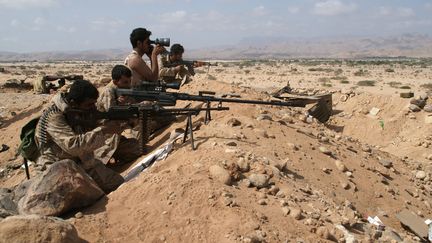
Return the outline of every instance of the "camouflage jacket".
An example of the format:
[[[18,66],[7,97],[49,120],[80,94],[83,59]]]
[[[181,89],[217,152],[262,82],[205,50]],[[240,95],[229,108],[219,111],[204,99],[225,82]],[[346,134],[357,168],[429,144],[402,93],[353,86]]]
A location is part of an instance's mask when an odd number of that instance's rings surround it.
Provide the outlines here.
[[[183,65],[179,72],[175,71],[176,66],[172,66],[173,62],[169,59],[169,54],[164,54],[160,56],[159,61],[159,69],[160,67],[159,75],[160,79],[161,79],[166,82],[171,82],[176,80],[177,79],[181,79],[187,75],[189,75],[189,72]]]
[[[108,111],[110,107],[117,105],[117,98],[115,90],[117,88],[112,81],[107,85],[105,86],[100,94],[96,105],[98,110],[102,112],[104,112]]]
[[[102,163],[106,165],[118,146],[119,138],[118,134],[105,134],[100,127],[92,126],[86,127],[82,125],[74,124],[67,117],[67,110],[68,106],[63,97],[63,93],[58,93],[53,98],[50,104],[43,112],[36,129],[35,139],[39,149],[40,155],[36,162],[39,164],[50,164],[63,159],[72,159],[78,163],[86,170],[90,169]]]

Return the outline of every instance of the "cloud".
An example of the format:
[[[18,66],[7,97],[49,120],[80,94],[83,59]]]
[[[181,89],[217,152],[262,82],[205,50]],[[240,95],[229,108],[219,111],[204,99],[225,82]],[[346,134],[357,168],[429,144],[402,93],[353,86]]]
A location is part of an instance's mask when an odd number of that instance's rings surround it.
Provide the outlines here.
[[[115,32],[117,29],[125,24],[125,21],[120,19],[114,18],[104,18],[104,17],[92,21],[90,22],[92,29],[97,30],[106,30],[110,32]]]
[[[265,7],[261,5],[262,6],[255,7],[252,12],[253,15],[258,16],[263,16],[267,14],[268,12],[265,8]]]
[[[160,20],[164,23],[173,23],[178,22],[180,23],[184,21],[187,16],[187,12],[182,10],[178,10],[178,11],[166,13],[161,14]]]
[[[294,14],[298,13],[300,10],[300,8],[298,7],[290,7],[287,9],[289,13]]]
[[[51,7],[57,4],[58,0],[0,0],[0,7],[13,8],[21,9],[25,8],[34,7],[40,7],[42,8]]]
[[[74,33],[76,32],[76,28],[74,27],[70,27],[58,26],[57,25],[56,30],[60,32],[70,33]]]
[[[338,0],[325,0],[327,1],[322,1],[315,3],[313,11],[314,14],[318,15],[331,16],[343,14],[350,13],[356,10],[358,6],[353,3],[349,3],[345,4]]]
[[[410,17],[415,15],[415,13],[413,9],[412,8],[400,7],[396,8],[390,7],[381,6],[378,10],[379,15],[384,16],[406,17]]]
[[[14,19],[12,20],[11,20],[10,24],[12,27],[16,27],[19,26],[20,22],[18,20]]]

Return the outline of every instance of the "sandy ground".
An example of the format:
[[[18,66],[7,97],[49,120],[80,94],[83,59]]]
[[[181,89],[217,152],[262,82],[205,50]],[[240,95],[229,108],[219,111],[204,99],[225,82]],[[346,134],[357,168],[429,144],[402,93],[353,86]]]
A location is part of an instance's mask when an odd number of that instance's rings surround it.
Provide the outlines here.
[[[350,225],[350,231],[357,240],[373,238],[375,230],[363,220],[368,216],[378,216],[388,228],[392,228],[408,241],[417,240],[413,234],[402,229],[394,214],[406,208],[426,218],[432,218],[431,160],[432,124],[425,124],[426,112],[412,113],[408,111],[409,99],[400,98],[398,93],[412,90],[416,94],[427,91],[424,84],[432,84],[431,64],[408,62],[369,63],[349,62],[315,62],[304,60],[295,62],[253,62],[221,63],[216,67],[198,69],[194,81],[182,88],[182,92],[196,93],[200,90],[210,90],[219,93],[236,93],[247,99],[268,99],[270,91],[280,88],[290,81],[291,86],[297,90],[312,93],[317,90],[332,92],[335,114],[327,124],[303,122],[304,109],[235,104],[226,104],[231,110],[212,113],[213,120],[207,125],[202,124],[194,134],[198,148],[192,152],[189,142],[176,144],[174,150],[166,160],[159,162],[135,179],[99,201],[96,205],[82,210],[83,217],[66,216],[76,226],[81,237],[91,242],[296,242],[337,241],[346,238],[336,224]],[[20,128],[39,112],[50,96],[33,94],[29,90],[0,89],[0,144],[7,144],[11,149],[0,154],[1,187],[12,187],[25,179],[23,169],[18,169],[22,160],[14,154],[18,145]],[[0,74],[0,85],[11,79],[32,81],[44,74],[82,74],[91,81],[97,83],[108,77],[115,62],[65,62],[61,63],[1,63],[7,72]],[[232,186],[226,186],[208,172],[214,164],[229,170],[235,178]],[[259,189],[248,186],[247,178],[253,174],[269,175],[271,187]],[[183,123],[173,125],[164,133],[152,140],[149,145],[155,147],[165,139],[168,132],[176,127],[184,127]],[[359,86],[358,81],[375,80],[375,86]],[[240,171],[235,164],[246,162],[251,169]],[[381,109],[376,116],[365,114],[374,107]],[[417,171],[424,171],[428,176],[422,179],[416,178]],[[234,118],[241,122],[240,126],[231,126],[229,121]],[[385,165],[384,161],[392,161],[392,166]],[[272,119],[256,119],[264,115]],[[400,89],[408,85],[411,89]]]

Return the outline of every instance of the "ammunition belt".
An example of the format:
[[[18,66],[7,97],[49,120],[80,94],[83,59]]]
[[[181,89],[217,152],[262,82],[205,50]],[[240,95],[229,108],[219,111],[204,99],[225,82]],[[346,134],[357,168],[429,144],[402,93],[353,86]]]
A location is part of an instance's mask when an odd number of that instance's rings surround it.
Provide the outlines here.
[[[44,110],[42,115],[40,118],[38,125],[38,137],[40,140],[40,145],[43,147],[48,141],[48,136],[47,129],[49,117],[53,114],[56,114],[61,112],[61,110],[54,104],[53,103],[50,107]]]

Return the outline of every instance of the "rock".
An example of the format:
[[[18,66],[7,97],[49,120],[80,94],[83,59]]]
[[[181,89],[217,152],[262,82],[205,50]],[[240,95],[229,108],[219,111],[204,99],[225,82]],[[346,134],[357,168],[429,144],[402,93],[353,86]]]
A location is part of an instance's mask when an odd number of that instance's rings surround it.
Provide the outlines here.
[[[79,212],[75,214],[75,218],[82,218],[83,217],[83,213],[81,212]]]
[[[18,210],[20,214],[36,214],[50,216],[56,216],[61,215],[72,209],[82,208],[91,205],[104,195],[104,192],[98,187],[96,183],[84,170],[71,160],[62,160],[53,164],[45,171],[37,177],[33,179],[24,196],[18,201]]]
[[[316,230],[316,234],[322,238],[323,239],[329,240],[331,239],[331,235],[329,231],[326,227],[322,226],[321,226]]]
[[[414,104],[410,104],[408,108],[412,111],[414,112],[418,112],[421,111],[421,108],[418,106]]]
[[[227,121],[227,125],[234,127],[235,126],[240,126],[241,124],[241,123],[238,119],[234,118],[232,118]]]
[[[254,129],[255,133],[261,137],[268,138],[269,138],[269,136],[267,132],[265,130],[261,129]]]
[[[336,160],[335,163],[336,168],[340,171],[343,172],[345,172],[347,169],[345,165],[339,160]]]
[[[258,121],[267,120],[272,120],[272,116],[268,114],[261,114],[256,118]]]
[[[283,206],[282,208],[282,212],[284,216],[288,215],[290,212],[290,208],[286,206]]]
[[[248,178],[252,185],[258,188],[263,188],[268,186],[269,176],[265,174],[250,174]]]
[[[432,104],[427,104],[429,105],[427,105],[422,109],[426,112],[432,113]]]
[[[345,182],[341,182],[341,187],[346,190],[348,190],[350,187],[349,183]]]
[[[340,101],[342,102],[346,102],[349,96],[347,95],[343,95],[340,97]]]
[[[370,147],[368,146],[362,146],[362,150],[363,152],[370,153],[372,151]]]
[[[264,199],[259,199],[258,202],[259,205],[267,205],[267,201]]]
[[[293,208],[291,208],[290,211],[290,216],[297,220],[299,220],[303,218],[301,209]]]
[[[77,231],[73,225],[66,221],[59,218],[50,217],[34,215],[21,215],[17,216],[12,216],[0,221],[0,239],[7,240],[7,242],[51,242],[56,243],[87,242],[79,238]]]
[[[426,173],[423,171],[417,171],[415,176],[417,177],[415,178],[422,180],[426,177]]]
[[[238,166],[241,172],[248,172],[250,170],[250,166],[248,161],[244,158],[239,158],[237,162],[237,166]]]
[[[278,187],[274,185],[272,185],[269,190],[268,192],[270,195],[274,195],[275,196],[279,191],[280,190],[279,187]]]
[[[414,97],[414,93],[412,92],[401,92],[400,95],[401,98],[410,98]]]
[[[387,168],[391,168],[392,166],[392,161],[383,159],[378,161],[380,162],[379,163],[383,166]]]
[[[426,101],[422,99],[411,99],[410,101],[410,105],[411,104],[418,106],[419,108],[423,108],[426,104]]]
[[[210,177],[213,179],[226,185],[231,185],[231,177],[228,171],[221,167],[217,165],[214,165],[209,168]]]
[[[0,219],[3,218],[9,217],[10,216],[15,215],[19,212],[17,212],[17,207],[14,201],[13,202],[13,197],[12,192],[6,189],[1,189],[0,192]]]
[[[428,98],[428,93],[426,92],[420,92],[417,97],[417,99],[422,100],[427,100]]]
[[[237,146],[237,143],[233,141],[229,141],[231,142],[227,142],[226,145],[229,146]]]
[[[324,136],[320,138],[319,141],[325,143],[329,142],[329,138],[328,138]]]
[[[327,155],[332,155],[332,152],[325,147],[324,146],[320,146],[322,147],[319,147],[319,150],[323,153]]]
[[[369,112],[370,115],[375,116],[379,113],[380,109],[375,107],[373,107]]]

